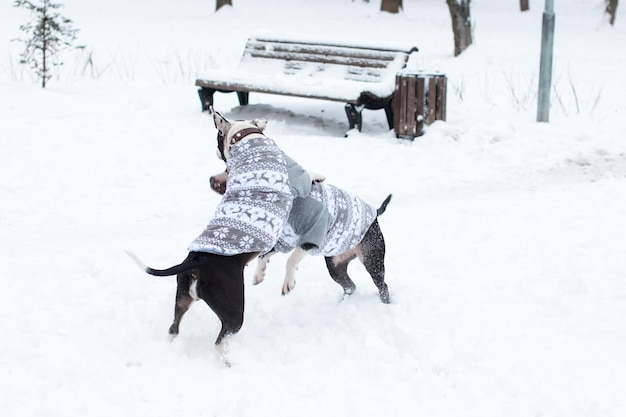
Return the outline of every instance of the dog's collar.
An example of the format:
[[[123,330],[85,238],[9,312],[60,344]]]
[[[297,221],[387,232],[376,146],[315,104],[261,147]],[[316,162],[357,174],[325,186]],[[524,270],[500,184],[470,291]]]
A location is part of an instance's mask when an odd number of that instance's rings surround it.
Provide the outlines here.
[[[263,133],[259,128],[255,127],[250,127],[241,130],[236,133],[232,136],[230,140],[230,144],[233,145],[237,143],[247,136],[254,133],[263,134]]]

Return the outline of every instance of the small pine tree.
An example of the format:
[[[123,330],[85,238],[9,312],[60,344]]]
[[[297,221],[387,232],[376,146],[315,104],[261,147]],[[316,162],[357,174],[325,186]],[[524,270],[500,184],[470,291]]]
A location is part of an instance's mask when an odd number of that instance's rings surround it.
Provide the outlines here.
[[[28,9],[31,13],[31,21],[19,27],[27,35],[28,39],[14,39],[25,44],[25,48],[20,57],[20,63],[29,65],[35,72],[37,76],[41,81],[42,88],[46,88],[46,83],[52,76],[51,72],[52,68],[63,64],[55,59],[56,53],[71,47],[76,38],[77,29],[71,28],[72,21],[60,15],[57,9],[64,7],[60,4],[54,4],[49,0],[40,0],[38,5],[28,0],[15,0],[13,6]]]

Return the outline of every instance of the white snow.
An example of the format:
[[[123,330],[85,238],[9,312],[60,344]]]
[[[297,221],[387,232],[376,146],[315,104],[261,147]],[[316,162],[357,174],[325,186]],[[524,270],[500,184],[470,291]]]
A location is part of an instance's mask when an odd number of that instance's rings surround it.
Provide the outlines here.
[[[73,20],[86,51],[64,54],[64,63],[44,91],[19,63],[20,44],[14,42],[27,15],[7,2],[0,4],[0,331],[0,414],[14,417],[135,416],[509,416],[623,417],[626,413],[626,256],[626,143],[625,138],[626,8],[619,8],[615,28],[603,23],[603,0],[557,0],[551,123],[536,124],[536,95],[543,2],[531,2],[531,11],[521,14],[517,1],[473,0],[474,46],[455,59],[448,10],[441,0],[406,0],[403,14],[379,13],[379,1],[321,0],[234,0],[235,5],[214,13],[213,1],[65,0],[61,13]],[[228,356],[234,366],[225,368],[213,346],[220,324],[208,307],[197,302],[184,319],[178,339],[168,342],[167,331],[173,317],[175,278],[155,278],[142,273],[123,251],[130,248],[152,267],[168,267],[184,259],[188,243],[203,230],[220,198],[209,189],[208,177],[224,169],[215,155],[215,131],[211,119],[201,112],[193,81],[201,70],[236,68],[247,37],[262,30],[305,36],[418,45],[418,67],[449,76],[447,122],[436,122],[416,141],[397,140],[387,128],[383,111],[364,111],[364,129],[343,138],[347,124],[343,104],[251,93],[249,107],[238,107],[235,94],[216,94],[215,108],[229,118],[268,118],[268,134],[296,160],[377,206],[389,192],[395,196],[380,221],[387,243],[387,280],[394,303],[383,305],[369,276],[356,261],[350,268],[358,289],[351,298],[340,302],[341,288],[331,280],[320,257],[307,257],[300,265],[294,292],[280,297],[286,256],[273,257],[262,285],[251,286],[254,264],[246,269],[246,314],[243,330],[229,341]]]

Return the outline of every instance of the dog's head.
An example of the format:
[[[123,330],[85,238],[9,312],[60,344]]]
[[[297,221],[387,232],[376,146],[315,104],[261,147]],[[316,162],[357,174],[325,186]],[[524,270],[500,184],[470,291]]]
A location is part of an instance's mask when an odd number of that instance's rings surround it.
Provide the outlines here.
[[[247,135],[261,135],[267,124],[267,120],[263,119],[243,120],[229,121],[211,107],[209,108],[213,113],[215,126],[218,131],[217,138],[217,142],[218,156],[226,162],[228,154],[229,148]]]

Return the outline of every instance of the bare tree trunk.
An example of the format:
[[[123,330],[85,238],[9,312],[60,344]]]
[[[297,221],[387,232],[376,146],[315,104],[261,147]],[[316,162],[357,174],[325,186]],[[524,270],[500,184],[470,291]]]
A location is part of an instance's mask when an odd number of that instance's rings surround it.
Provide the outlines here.
[[[472,33],[470,13],[470,0],[446,0],[449,7],[452,23],[454,38],[454,56],[458,56],[468,47],[472,44]]]
[[[521,11],[525,11],[529,10],[529,0],[520,0],[520,9]]]
[[[223,6],[228,5],[232,6],[232,0],[217,0],[216,3],[216,11],[220,9]]]
[[[615,21],[616,15],[616,11],[618,4],[618,0],[605,0],[606,6],[605,10],[605,14],[607,15],[609,23],[613,26]]]
[[[384,11],[392,13],[398,13],[399,11],[402,7],[402,0],[382,0],[381,7],[380,11]]]

